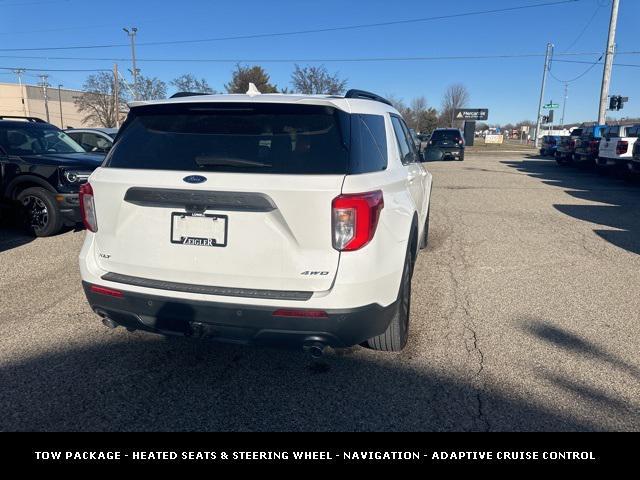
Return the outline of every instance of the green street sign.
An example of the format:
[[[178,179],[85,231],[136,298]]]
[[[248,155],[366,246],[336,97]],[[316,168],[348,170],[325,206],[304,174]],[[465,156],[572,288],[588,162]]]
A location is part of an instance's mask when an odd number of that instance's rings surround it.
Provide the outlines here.
[[[552,103],[545,105],[542,107],[545,109],[554,109],[559,108],[559,104],[555,104]]]

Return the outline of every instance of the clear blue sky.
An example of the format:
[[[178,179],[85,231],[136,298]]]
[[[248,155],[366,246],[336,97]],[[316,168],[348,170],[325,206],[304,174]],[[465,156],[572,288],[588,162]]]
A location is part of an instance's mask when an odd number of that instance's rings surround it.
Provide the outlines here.
[[[565,5],[415,23],[301,35],[163,46],[141,45],[145,42],[194,39],[310,29],[410,19],[544,3],[552,0],[352,1],[328,0],[216,1],[194,0],[171,1],[127,0],[0,0],[0,49],[115,44],[129,42],[122,26],[138,26],[138,66],[144,75],[158,77],[166,81],[188,72],[204,78],[221,91],[235,63],[149,62],[143,59],[309,59],[416,56],[461,56],[515,54],[543,54],[547,41],[555,44],[557,52],[602,52],[605,48],[611,0],[581,0]],[[490,123],[503,123],[535,118],[543,63],[543,57],[509,59],[480,59],[382,62],[324,62],[328,68],[348,78],[349,86],[405,98],[424,95],[430,104],[439,107],[444,90],[450,83],[461,82],[469,88],[472,106],[490,108]],[[121,70],[129,69],[129,47],[42,51],[0,51],[0,66],[46,69],[78,69],[111,68],[116,57]],[[566,122],[595,120],[603,67],[597,66],[569,87]],[[626,109],[613,117],[640,116],[640,67],[614,67],[611,93],[631,97]],[[640,51],[640,0],[621,0],[617,43],[619,51]],[[50,83],[79,89],[88,72],[50,72]],[[278,86],[287,85],[294,64],[261,62]],[[560,79],[572,79],[588,69],[588,64],[555,62],[552,71]],[[545,100],[562,101],[564,86],[550,77]],[[615,62],[640,65],[640,55],[619,55]],[[594,62],[599,55],[558,57],[558,59]],[[0,81],[15,81],[15,76],[0,69]],[[105,60],[58,60],[49,57],[105,58]],[[586,33],[571,46],[592,18]],[[32,72],[28,82],[38,82]]]

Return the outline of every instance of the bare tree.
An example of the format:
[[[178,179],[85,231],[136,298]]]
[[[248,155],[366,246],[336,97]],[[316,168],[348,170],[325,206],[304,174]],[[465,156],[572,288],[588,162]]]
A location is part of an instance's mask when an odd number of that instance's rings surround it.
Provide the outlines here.
[[[166,83],[156,77],[145,77],[141,75],[138,75],[138,82],[137,87],[139,100],[155,100],[167,98],[167,92]]]
[[[392,94],[385,96],[403,117],[409,127],[414,129],[417,133],[430,133],[438,125],[438,113],[436,109],[428,106],[427,99],[423,96],[417,97],[412,99],[409,107],[405,104],[404,100]]]
[[[90,125],[112,128],[116,126],[117,122],[116,102],[114,100],[114,78],[112,74],[105,72],[100,73],[88,76],[83,85],[83,93],[75,98],[74,102],[79,111],[84,113],[83,122]],[[124,82],[120,79],[118,88],[119,94],[118,105],[125,104],[128,98]],[[120,120],[122,120],[122,112],[119,112]]]
[[[412,99],[410,106],[410,118],[409,122],[411,128],[420,133],[430,133],[437,127],[438,121],[438,114],[436,109],[428,106],[427,99],[423,96]]]
[[[213,89],[209,85],[205,78],[199,79],[191,74],[183,74],[170,82],[178,91],[198,93],[214,94],[218,92]]]
[[[455,120],[454,116],[456,108],[457,109],[463,108],[468,105],[470,98],[467,88],[462,84],[453,84],[448,87],[443,97],[440,121],[441,123],[450,127],[461,126],[461,122]]]
[[[253,83],[261,93],[277,93],[277,86],[270,84],[270,77],[262,67],[258,66],[249,67],[237,64],[232,76],[231,80],[225,87],[228,93],[245,93],[248,89],[249,83]]]
[[[401,115],[405,119],[409,116],[410,110],[402,98],[398,97],[394,94],[386,94],[386,98],[392,105]]]
[[[318,66],[309,66],[301,68],[297,63],[291,77],[291,83],[294,91],[303,94],[317,94],[340,95],[346,90],[347,80],[339,77],[338,73],[330,74],[324,65]]]

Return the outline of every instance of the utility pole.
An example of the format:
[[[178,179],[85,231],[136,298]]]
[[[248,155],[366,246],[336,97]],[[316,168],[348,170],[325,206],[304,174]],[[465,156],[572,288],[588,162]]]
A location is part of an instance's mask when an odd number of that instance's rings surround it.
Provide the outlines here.
[[[534,145],[537,149],[539,145],[539,135],[541,126],[542,116],[542,110],[544,98],[547,76],[549,70],[549,66],[550,60],[554,47],[552,43],[548,43],[546,51],[544,67],[538,111]]]
[[[60,128],[63,129],[64,129],[63,117],[62,105],[61,96],[61,87],[64,85],[60,84],[58,86],[59,101],[60,119]]]
[[[606,121],[606,115],[610,84],[611,80],[612,68],[615,51],[615,42],[619,5],[619,0],[612,0],[612,8],[609,28],[609,32],[605,60],[601,90],[598,120],[598,124],[604,124]]]
[[[23,115],[27,117],[26,106],[24,96],[22,81],[22,75],[27,71],[23,68],[17,68],[12,71],[17,75],[18,79],[22,105]]]
[[[115,124],[116,128],[120,128],[119,115],[120,111],[119,98],[119,86],[118,67],[117,63],[113,66],[114,84],[114,89],[113,87],[114,98]]]
[[[42,81],[41,84],[43,91],[44,103],[46,115],[46,119],[49,124],[50,120],[50,119],[48,103],[48,91],[47,89],[49,85],[47,82],[48,76],[47,74],[41,74],[40,76]]]
[[[565,118],[566,106],[567,101],[568,97],[568,83],[565,83],[564,99],[562,115],[561,121],[561,125],[564,127]]]
[[[127,27],[123,28],[129,37],[131,41],[131,46],[132,68],[132,72],[134,83],[134,100],[138,100],[138,83],[137,79],[138,75],[138,71],[136,67],[135,42],[135,38],[137,33],[137,28],[132,26],[130,31]]]

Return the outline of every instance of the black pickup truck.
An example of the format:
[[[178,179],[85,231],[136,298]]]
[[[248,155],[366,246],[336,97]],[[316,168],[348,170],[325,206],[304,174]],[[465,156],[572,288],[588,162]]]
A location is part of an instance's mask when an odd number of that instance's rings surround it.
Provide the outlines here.
[[[34,117],[18,117],[0,116],[0,202],[11,210],[18,213],[25,226],[33,235],[45,237],[56,234],[65,226],[73,225],[81,221],[78,193],[80,185],[86,181],[91,172],[101,164],[105,154],[88,153],[65,133],[53,125]]]

